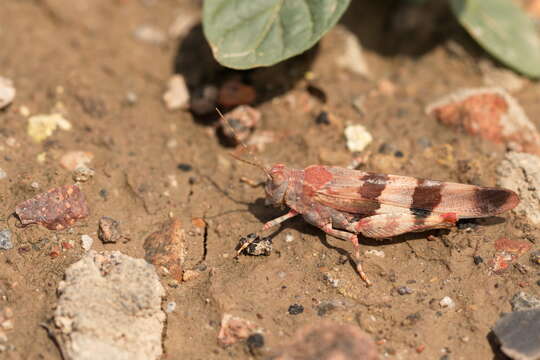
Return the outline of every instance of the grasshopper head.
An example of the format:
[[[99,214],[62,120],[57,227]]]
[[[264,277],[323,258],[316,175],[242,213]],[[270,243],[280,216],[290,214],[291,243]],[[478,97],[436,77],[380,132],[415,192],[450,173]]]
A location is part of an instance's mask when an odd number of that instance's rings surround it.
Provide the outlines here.
[[[280,206],[285,205],[285,197],[288,184],[289,177],[288,170],[283,164],[274,164],[267,172],[268,178],[265,185],[266,199],[266,205]]]

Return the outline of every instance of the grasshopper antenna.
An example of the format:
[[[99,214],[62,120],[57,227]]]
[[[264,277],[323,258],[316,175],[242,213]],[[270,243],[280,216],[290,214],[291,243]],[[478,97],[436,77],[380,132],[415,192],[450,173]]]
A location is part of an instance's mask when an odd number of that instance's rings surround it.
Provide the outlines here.
[[[262,165],[262,161],[253,153],[243,141],[238,140],[242,147],[242,151],[246,151],[255,161],[251,161],[243,158],[232,152],[228,154],[240,161],[259,168],[263,171],[270,180],[272,178],[269,172],[268,168]],[[217,112],[224,121],[225,124],[231,131],[236,137],[236,132],[229,123],[224,117],[224,116],[218,108],[215,108]]]

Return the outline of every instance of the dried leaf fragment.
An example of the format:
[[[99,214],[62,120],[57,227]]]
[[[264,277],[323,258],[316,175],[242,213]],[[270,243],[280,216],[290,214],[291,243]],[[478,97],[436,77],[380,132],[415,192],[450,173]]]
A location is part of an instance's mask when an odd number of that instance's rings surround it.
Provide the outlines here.
[[[58,187],[51,189],[44,193],[38,194],[33,198],[25,201],[16,206],[15,212],[23,225],[36,224],[40,224],[51,230],[62,230],[71,226],[78,220],[89,216],[89,211],[85,197],[78,186],[74,185],[65,185],[67,186]]]

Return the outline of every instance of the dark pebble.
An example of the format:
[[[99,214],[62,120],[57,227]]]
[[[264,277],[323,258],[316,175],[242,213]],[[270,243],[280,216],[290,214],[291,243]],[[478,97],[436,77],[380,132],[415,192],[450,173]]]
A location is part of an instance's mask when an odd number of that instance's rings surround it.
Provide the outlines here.
[[[539,279],[536,283],[539,287],[540,285],[540,281]]]
[[[178,169],[184,172],[188,172],[192,170],[193,169],[191,165],[186,163],[179,163],[177,166]]]
[[[475,255],[477,256],[473,256],[473,260],[475,265],[478,265],[484,262],[483,258],[481,256]]]
[[[247,345],[251,352],[255,350],[263,347],[265,343],[264,337],[262,334],[258,333],[254,333],[249,336],[246,341]]]
[[[386,143],[384,143],[379,146],[378,152],[382,154],[389,154],[396,151],[394,145]]]
[[[447,354],[446,354],[442,356],[441,355],[440,360],[450,360],[450,356]]]
[[[540,265],[540,250],[538,250],[531,253],[530,258],[531,262],[536,265]]]
[[[318,316],[323,316],[325,315],[336,308],[336,306],[331,303],[322,303],[324,304],[320,304],[317,308],[317,312]]]
[[[540,358],[540,343],[538,340],[538,334],[540,334],[540,309],[536,308],[524,311],[514,311],[510,313],[503,314],[501,318],[496,323],[492,330],[499,343],[500,343],[502,352],[514,359],[529,359],[531,360]]]
[[[325,111],[323,111],[319,113],[315,119],[315,122],[320,125],[325,124],[323,125],[328,125],[330,124],[330,120],[327,112]]]
[[[108,195],[108,191],[106,189],[102,189],[99,191],[99,195],[105,200],[107,200]]]
[[[397,288],[397,291],[399,295],[405,295],[412,294],[413,292],[413,290],[406,286],[401,286]]]
[[[404,153],[401,151],[399,150],[395,152],[394,155],[394,156],[398,158],[402,158],[404,157]]]
[[[304,308],[302,305],[298,304],[293,304],[289,306],[288,310],[289,314],[293,315],[297,315],[303,313],[304,309]]]
[[[323,103],[326,103],[327,101],[327,97],[325,92],[321,89],[313,85],[308,85],[307,90],[309,93],[309,94],[313,96],[319,100]]]

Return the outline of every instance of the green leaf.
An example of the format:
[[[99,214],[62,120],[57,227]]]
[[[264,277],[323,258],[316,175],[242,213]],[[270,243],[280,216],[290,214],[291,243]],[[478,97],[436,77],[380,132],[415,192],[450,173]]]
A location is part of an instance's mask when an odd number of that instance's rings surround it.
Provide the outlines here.
[[[459,21],[476,41],[487,51],[503,63],[521,73],[531,77],[540,77],[540,40],[531,19],[518,6],[513,0],[451,0],[452,9]]]
[[[350,0],[205,0],[203,4],[203,28],[206,37],[218,62],[225,66],[238,69],[244,69],[262,66],[269,66],[303,52],[313,46],[339,19],[349,5]]]

